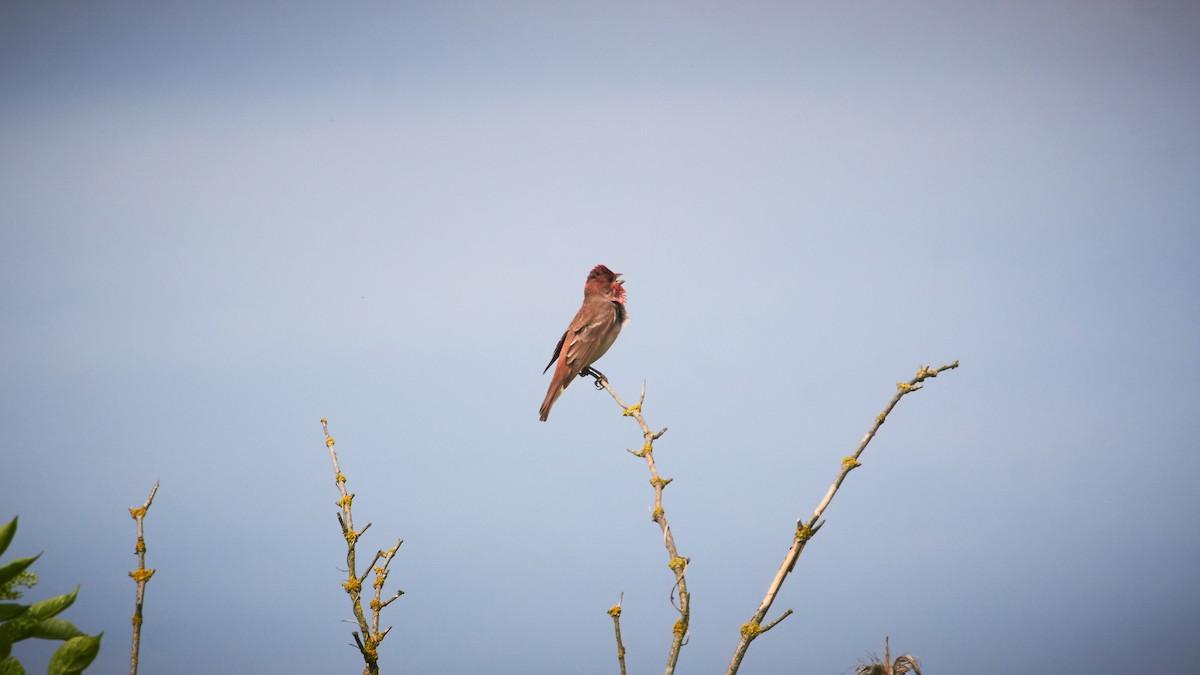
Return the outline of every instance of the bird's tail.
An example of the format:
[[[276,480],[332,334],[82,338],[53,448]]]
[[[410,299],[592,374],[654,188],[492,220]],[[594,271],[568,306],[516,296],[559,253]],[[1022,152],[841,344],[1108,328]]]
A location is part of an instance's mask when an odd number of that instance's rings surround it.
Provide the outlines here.
[[[570,377],[566,381],[565,385],[559,377],[554,377],[540,409],[540,421],[547,421],[551,408],[562,393],[570,381]]]

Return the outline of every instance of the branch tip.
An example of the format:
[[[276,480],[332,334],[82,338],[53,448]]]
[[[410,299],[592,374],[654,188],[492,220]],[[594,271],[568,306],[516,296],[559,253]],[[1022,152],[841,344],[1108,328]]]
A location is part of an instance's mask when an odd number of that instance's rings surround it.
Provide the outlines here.
[[[793,609],[789,608],[777,618],[761,628],[763,633],[771,629],[781,622],[793,613]]]

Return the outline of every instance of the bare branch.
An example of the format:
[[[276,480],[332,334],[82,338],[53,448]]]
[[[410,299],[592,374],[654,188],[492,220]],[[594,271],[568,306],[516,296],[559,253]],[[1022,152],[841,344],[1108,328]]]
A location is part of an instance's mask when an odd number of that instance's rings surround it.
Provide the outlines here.
[[[620,596],[618,604],[608,610],[608,614],[612,617],[614,624],[615,638],[617,646],[617,654],[621,675],[626,675],[625,653],[625,648],[622,641],[620,626],[620,617],[622,609],[623,599],[623,592]]]
[[[135,611],[132,620],[131,675],[137,675],[139,661],[140,643],[140,633],[143,620],[143,609],[145,586],[154,573],[155,569],[146,569],[145,564],[146,545],[144,539],[144,519],[151,505],[159,487],[157,480],[142,507],[130,508],[130,513],[136,522],[137,532],[137,539],[135,547],[135,553],[138,559],[138,569],[129,573],[136,583]]]
[[[763,627],[762,622],[787,576],[793,569],[805,546],[824,522],[819,520],[850,471],[860,466],[858,459],[901,398],[921,388],[920,384],[929,378],[937,377],[941,372],[957,368],[960,364],[957,360],[952,363],[935,368],[923,365],[919,367],[917,375],[907,382],[898,383],[896,392],[882,412],[877,415],[872,425],[854,452],[842,460],[840,469],[828,491],[807,521],[798,520],[792,545],[770,585],[764,598],[750,621],[742,626],[740,639],[727,670],[727,675],[734,675],[738,670],[750,644],[754,639],[779,622],[783,617]]]
[[[762,632],[768,631],[774,627],[785,619],[793,613],[793,610],[789,608],[781,615],[772,621],[762,627]]]
[[[681,649],[687,637],[690,619],[690,595],[687,589],[685,574],[689,559],[679,555],[669,523],[662,505],[664,488],[672,479],[659,477],[653,455],[653,442],[666,433],[666,427],[654,433],[645,421],[641,411],[645,398],[647,384],[643,381],[638,403],[627,407],[609,385],[606,379],[598,378],[598,386],[606,390],[621,408],[623,415],[633,417],[640,426],[645,441],[640,451],[628,451],[646,460],[654,493],[654,507],[652,511],[652,520],[660,525],[669,560],[668,564],[675,576],[675,584],[672,589],[672,597],[677,588],[680,602],[676,608],[681,615],[672,628],[673,637],[665,670],[665,675],[672,675],[676,667]]]
[[[359,630],[351,632],[365,663],[364,675],[378,675],[378,647],[391,628],[380,630],[380,611],[404,593],[401,589],[385,602],[380,600],[391,562],[403,541],[398,539],[394,547],[386,551],[377,551],[371,562],[364,570],[361,576],[357,574],[356,559],[356,545],[359,538],[371,527],[371,522],[357,532],[353,529],[352,506],[354,495],[346,490],[346,477],[341,471],[334,447],[335,441],[328,431],[328,421],[322,418],[321,422],[335,475],[335,482],[342,497],[336,502],[341,509],[337,515],[347,547],[347,580],[341,585],[351,598],[352,610]],[[371,618],[369,623],[362,604],[362,586],[373,571],[375,577],[372,583],[375,590],[374,599],[370,602]]]

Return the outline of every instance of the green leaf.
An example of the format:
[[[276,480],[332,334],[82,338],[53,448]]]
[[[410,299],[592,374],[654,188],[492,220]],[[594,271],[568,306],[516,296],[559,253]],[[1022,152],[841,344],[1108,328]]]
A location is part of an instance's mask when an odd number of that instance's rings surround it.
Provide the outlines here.
[[[21,615],[29,609],[28,606],[15,603],[0,603],[0,622],[9,620]]]
[[[0,623],[0,656],[7,655],[4,649],[4,645],[8,644],[10,648],[13,643],[21,641],[27,638],[31,629],[36,622],[29,619],[27,613],[10,621]]]
[[[48,675],[77,675],[90,665],[97,655],[100,647],[100,643],[103,633],[96,636],[81,635],[66,641],[51,657],[48,669]]]
[[[17,527],[17,517],[14,516],[13,520],[6,525],[0,527],[0,554],[4,553],[15,535]]]
[[[28,637],[55,640],[67,640],[85,634],[68,621],[56,618],[49,618],[36,623],[29,632]]]
[[[15,578],[35,561],[39,558],[41,554],[36,555],[38,556],[16,559],[0,568],[0,587]]]
[[[72,605],[76,598],[79,590],[79,585],[69,593],[34,603],[30,606],[29,612],[29,616],[36,621],[52,617],[60,613]]]
[[[0,662],[10,657],[12,645],[12,641],[0,635]]]
[[[26,675],[26,672],[20,663],[13,657],[10,656],[5,658],[0,658],[0,675]]]

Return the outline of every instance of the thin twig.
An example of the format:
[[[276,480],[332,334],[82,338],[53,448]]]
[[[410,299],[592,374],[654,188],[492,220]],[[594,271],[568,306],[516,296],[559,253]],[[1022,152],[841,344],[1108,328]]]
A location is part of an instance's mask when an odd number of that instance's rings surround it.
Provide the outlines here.
[[[734,675],[738,670],[750,643],[757,637],[774,627],[791,613],[790,609],[778,618],[764,625],[762,623],[784,581],[795,565],[806,544],[824,523],[820,519],[849,472],[860,465],[858,459],[892,410],[903,396],[923,388],[920,383],[945,371],[957,368],[960,364],[957,360],[952,363],[935,368],[920,366],[917,374],[911,381],[898,383],[896,392],[883,411],[877,415],[874,422],[854,452],[842,460],[840,470],[828,491],[806,523],[798,519],[792,545],[778,571],[772,581],[762,602],[749,622],[740,627],[741,636],[727,671],[727,675]]]
[[[663,490],[672,479],[659,477],[653,455],[653,443],[667,432],[666,427],[656,432],[652,431],[644,419],[641,412],[645,397],[646,386],[644,381],[638,403],[627,407],[611,388],[606,379],[598,378],[598,385],[607,391],[622,409],[622,415],[633,417],[638,423],[643,433],[644,445],[639,451],[627,450],[632,454],[645,459],[651,476],[650,482],[654,489],[655,497],[652,520],[660,525],[669,559],[669,566],[675,576],[675,583],[672,589],[672,605],[675,589],[679,591],[679,603],[676,607],[681,616],[673,625],[673,637],[665,670],[665,675],[672,675],[678,661],[681,648],[685,643],[688,632],[690,617],[690,600],[685,577],[686,568],[690,560],[679,555],[662,503]]]
[[[623,594],[622,592],[618,604],[609,609],[608,614],[612,617],[614,624],[615,638],[617,646],[617,656],[619,663],[621,675],[626,675],[625,648],[622,641],[620,625],[620,617],[622,609],[623,599]]]
[[[375,596],[370,605],[372,612],[372,628],[373,634],[379,636],[380,641],[391,631],[391,626],[380,632],[380,614],[382,609],[403,594],[404,590],[399,590],[390,598],[386,601],[381,601],[381,596],[386,579],[389,573],[389,567],[403,541],[398,539],[395,545],[387,551],[378,551],[376,558],[377,562],[381,557],[384,564],[380,565],[371,564],[375,575],[373,584],[375,591]]]
[[[136,523],[137,529],[137,538],[135,550],[138,560],[138,569],[129,573],[136,583],[136,591],[135,610],[132,620],[131,675],[136,675],[138,670],[140,646],[140,634],[143,621],[143,608],[145,587],[148,581],[155,573],[155,569],[146,569],[145,564],[146,547],[144,537],[144,519],[151,505],[160,483],[156,481],[147,499],[141,507],[130,508],[130,513]]]
[[[378,675],[378,647],[391,628],[380,630],[380,611],[404,593],[401,589],[385,602],[380,600],[391,562],[403,541],[399,540],[390,550],[377,552],[360,577],[357,573],[356,562],[356,542],[371,526],[370,522],[356,533],[354,529],[351,509],[354,495],[346,490],[346,477],[341,471],[334,447],[335,441],[328,431],[328,421],[323,418],[321,422],[335,475],[335,480],[341,496],[337,503],[341,510],[337,515],[347,547],[347,580],[341,585],[350,597],[353,611],[359,630],[351,633],[365,662],[364,675]],[[362,605],[362,585],[373,571],[375,575],[373,584],[375,591],[374,599],[370,602],[371,618],[369,623]]]

